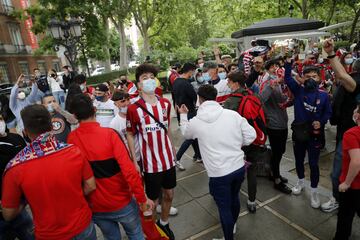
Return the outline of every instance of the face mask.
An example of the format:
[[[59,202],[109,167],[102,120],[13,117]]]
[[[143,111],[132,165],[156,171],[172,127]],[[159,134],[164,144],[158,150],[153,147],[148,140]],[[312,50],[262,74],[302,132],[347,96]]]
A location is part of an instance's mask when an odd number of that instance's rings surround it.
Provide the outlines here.
[[[104,96],[95,96],[95,99],[98,101],[103,101],[104,100]]]
[[[24,92],[20,92],[19,94],[18,92],[18,99],[20,100],[24,100],[26,96]]]
[[[119,109],[120,113],[126,114],[127,112],[128,107],[120,107]]]
[[[147,80],[143,80],[142,85],[143,86],[142,90],[146,93],[150,94],[154,94],[156,87],[156,83],[155,79],[145,79]]]
[[[313,48],[314,53],[315,52],[318,52],[318,48]]]
[[[204,82],[204,78],[202,76],[198,76],[200,77],[197,77],[197,82],[200,83],[200,84]]]
[[[226,72],[220,72],[222,73],[218,73],[218,77],[222,80],[226,79]]]
[[[203,73],[202,76],[205,82],[207,82],[211,81],[211,77],[209,73],[207,72],[205,73]]]
[[[6,125],[5,121],[0,121],[0,135],[4,135],[6,130]]]
[[[55,112],[54,111],[54,109],[51,104],[48,104],[47,106],[47,110],[51,113]]]
[[[324,59],[323,58],[319,58],[318,61],[320,64],[324,62]]]
[[[352,58],[348,58],[344,59],[344,61],[346,65],[351,65],[353,63],[354,59]]]
[[[86,87],[84,84],[81,84],[80,87],[81,91],[85,91]]]
[[[304,85],[305,89],[310,90],[315,90],[317,88],[318,84],[313,78],[309,78],[311,79],[307,79],[304,83]]]
[[[200,63],[199,66],[201,68],[203,68],[204,64],[205,63]]]

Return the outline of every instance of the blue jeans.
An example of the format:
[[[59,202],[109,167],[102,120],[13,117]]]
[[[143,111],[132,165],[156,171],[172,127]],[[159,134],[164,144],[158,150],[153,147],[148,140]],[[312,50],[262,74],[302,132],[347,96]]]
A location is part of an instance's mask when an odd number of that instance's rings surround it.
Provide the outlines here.
[[[240,211],[240,201],[239,194],[242,182],[243,182],[245,173],[245,167],[243,167],[225,176],[221,177],[210,177],[209,184],[210,193],[213,197],[216,203],[219,212],[220,218],[225,240],[233,240],[233,229],[239,215]]]
[[[56,92],[52,92],[52,94],[58,103],[61,107],[63,110],[65,107],[65,95],[64,91],[58,91]]]
[[[343,156],[342,149],[342,139],[339,139],[337,145],[333,162],[333,166],[331,176],[332,182],[332,186],[333,196],[338,202],[339,200],[339,193],[338,189],[339,185],[339,178],[341,174],[342,162],[342,154]]]
[[[129,204],[123,208],[119,210],[112,212],[93,213],[93,220],[95,223],[101,230],[103,234],[105,240],[117,240],[121,239],[121,235],[118,224],[120,223],[123,227],[127,235],[129,240],[144,240],[143,232],[142,230],[138,207],[135,201],[131,200]]]
[[[177,160],[179,161],[182,157],[183,155],[189,147],[191,145],[192,145],[195,153],[194,157],[198,159],[201,159],[200,148],[199,150],[198,140],[196,139],[186,139],[182,144],[178,151],[177,150],[176,159]],[[195,116],[196,116],[196,112],[189,112],[187,116],[189,120]]]
[[[4,220],[0,220],[0,240],[7,239],[15,239],[16,237],[21,240],[34,240],[35,238],[33,234],[33,228],[34,228],[32,219],[25,209],[13,220],[8,222]]]
[[[318,165],[320,153],[321,143],[319,140],[310,139],[309,141],[305,142],[294,141],[293,144],[294,154],[295,156],[296,168],[297,175],[299,179],[304,179],[304,170],[305,172],[304,165],[306,151],[308,154],[308,160],[310,168],[310,173],[311,187],[313,188],[317,188],[319,181],[319,165]]]
[[[74,240],[96,240],[97,238],[96,234],[96,230],[93,222],[91,222],[85,230],[76,236],[71,239]]]

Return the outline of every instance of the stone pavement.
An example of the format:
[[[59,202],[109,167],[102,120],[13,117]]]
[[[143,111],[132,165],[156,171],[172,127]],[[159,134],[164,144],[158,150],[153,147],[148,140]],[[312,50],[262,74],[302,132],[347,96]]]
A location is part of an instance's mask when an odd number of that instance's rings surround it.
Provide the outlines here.
[[[247,185],[245,180],[240,194],[241,204],[241,212],[237,224],[237,232],[234,239],[249,240],[321,240],[331,240],[335,231],[337,218],[335,213],[324,213],[317,209],[310,208],[310,184],[307,180],[307,190],[299,196],[285,195],[273,189],[272,182],[264,178],[258,178],[258,189],[257,198],[258,208],[256,214],[249,214],[246,208],[247,194]],[[191,146],[181,160],[187,171],[177,171],[177,186],[175,190],[175,198],[173,204],[179,211],[178,215],[170,218],[170,224],[175,234],[177,240],[188,239],[194,239],[209,240],[223,236],[219,222],[219,218],[216,205],[209,194],[207,174],[202,164],[194,163],[192,159],[193,153]],[[327,130],[327,150],[321,153],[320,168],[321,174],[320,185],[321,199],[323,203],[330,196],[331,184],[329,177],[333,157],[332,153],[335,147],[335,128],[329,126]],[[282,175],[288,178],[290,185],[294,185],[297,180],[291,140],[289,138],[281,166]],[[181,144],[183,139],[177,125],[177,120],[173,116],[171,128],[173,140],[177,150]],[[353,227],[353,233],[352,240],[360,240],[360,219],[356,217]],[[293,118],[293,111],[289,108],[289,124]],[[101,234],[98,230],[99,239],[103,239]],[[305,174],[309,175],[308,167]]]

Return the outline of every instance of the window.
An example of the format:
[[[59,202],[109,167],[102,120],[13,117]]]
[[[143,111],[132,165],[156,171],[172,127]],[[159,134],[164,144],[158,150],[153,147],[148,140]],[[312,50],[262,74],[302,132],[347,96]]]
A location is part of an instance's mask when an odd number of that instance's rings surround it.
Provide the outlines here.
[[[18,52],[20,50],[22,49],[19,49],[24,47],[21,35],[20,28],[18,24],[9,24],[9,28],[11,39],[13,44],[17,48]]]
[[[0,63],[0,83],[9,83],[10,81],[9,73],[8,71],[8,67],[6,63]]]
[[[14,9],[12,2],[12,0],[1,0],[2,9],[8,14],[12,13],[12,12]]]
[[[47,73],[47,69],[46,66],[45,61],[37,61],[37,66],[39,69],[41,73],[41,74],[45,74]]]
[[[53,61],[52,65],[53,69],[57,71],[57,72],[61,72],[60,64],[59,61]]]
[[[21,73],[25,75],[29,75],[30,74],[29,67],[28,63],[26,62],[19,62],[19,65]]]

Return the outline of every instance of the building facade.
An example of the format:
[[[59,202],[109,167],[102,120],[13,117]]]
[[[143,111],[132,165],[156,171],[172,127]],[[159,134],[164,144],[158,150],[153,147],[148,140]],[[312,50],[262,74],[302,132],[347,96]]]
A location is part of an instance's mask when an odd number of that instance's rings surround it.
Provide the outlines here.
[[[57,71],[61,71],[60,59],[55,55],[48,55],[34,56],[34,53],[39,46],[38,45],[39,38],[31,32],[32,22],[31,18],[24,21],[20,21],[11,15],[14,10],[20,10],[25,9],[36,2],[36,0],[0,0],[0,84],[5,83],[14,83],[19,75],[22,74],[28,75],[33,73],[33,68],[39,68],[41,72],[45,74],[48,70],[53,69]]]

